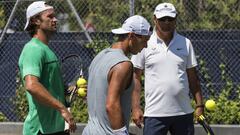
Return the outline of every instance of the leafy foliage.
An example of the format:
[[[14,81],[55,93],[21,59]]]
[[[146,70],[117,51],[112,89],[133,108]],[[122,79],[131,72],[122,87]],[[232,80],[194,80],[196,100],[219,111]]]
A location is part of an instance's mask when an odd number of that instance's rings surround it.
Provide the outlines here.
[[[4,122],[8,121],[5,115],[1,112],[0,113],[0,122]]]
[[[226,67],[224,63],[222,63],[218,66],[221,70],[221,76],[222,80],[225,84],[221,91],[219,95],[214,94],[214,90],[211,86],[211,80],[208,74],[207,69],[205,66],[204,61],[200,60],[200,71],[204,76],[204,77],[207,81],[206,85],[209,90],[211,91],[208,99],[205,99],[205,101],[209,99],[213,99],[216,103],[216,109],[213,111],[207,111],[209,110],[205,109],[205,114],[208,119],[209,123],[216,124],[240,124],[240,100],[239,102],[240,96],[240,85],[234,87],[235,85],[230,78],[226,73]],[[231,97],[231,96],[233,93],[237,95],[235,97]],[[194,105],[193,101],[192,102]]]
[[[169,2],[174,4],[178,12],[178,22],[177,26],[179,30],[208,30],[231,29],[239,29],[240,17],[240,0],[181,0],[139,0],[134,2],[134,9],[135,13],[146,17],[149,21],[152,20],[155,7],[160,3],[165,2]],[[109,32],[113,28],[120,26],[125,19],[130,16],[130,9],[129,0],[104,0],[104,4],[101,0],[71,0],[75,7],[77,12],[84,23],[90,18],[92,18],[92,22],[96,28],[97,32]],[[61,0],[47,0],[49,4],[54,6],[56,10],[56,14],[61,13],[65,13],[69,16],[67,20],[69,22],[71,31],[80,31],[82,30],[79,26],[76,18],[68,4],[67,1]],[[32,1],[25,1],[21,2],[21,6],[17,9],[16,13],[22,14],[18,16],[18,20],[25,20],[25,16],[26,8]],[[0,2],[0,29],[6,24],[6,18],[4,9]],[[25,25],[25,21],[23,21],[21,25]],[[20,27],[19,30],[23,30]],[[14,4],[14,2],[11,3]]]
[[[152,20],[155,7],[160,3],[165,2],[169,2],[174,4],[178,12],[177,28],[180,30],[207,30],[230,29],[239,29],[240,27],[238,24],[240,23],[240,4],[239,0],[231,0],[227,1],[223,0],[194,0],[196,1],[183,0],[179,1],[179,0],[140,0],[134,2],[134,9],[135,13],[143,16],[147,18],[153,24]],[[92,17],[93,22],[98,32],[107,32],[114,28],[119,27],[126,18],[130,16],[130,8],[128,0],[105,0],[103,4],[99,4],[102,0],[71,0],[76,5],[82,5],[80,6],[75,6],[78,13],[82,20],[86,21],[90,17]],[[68,7],[68,4],[60,3],[56,1],[57,7],[62,7],[70,16],[69,21],[71,26],[71,30],[77,31],[80,27],[76,25],[77,23],[75,17],[72,12]]]
[[[20,121],[24,121],[27,115],[28,109],[28,105],[25,89],[21,81],[20,77],[20,73],[19,71],[16,78],[17,82],[16,80],[17,86],[16,95],[12,100],[15,105],[16,106],[15,111],[17,115],[18,120]]]
[[[80,98],[81,97],[77,98],[75,102],[73,104],[71,108],[71,111],[74,117],[77,122],[86,123],[87,123],[88,117],[87,104],[86,99]]]
[[[5,17],[3,7],[0,2],[0,28],[3,28],[6,22],[5,21]]]
[[[97,54],[104,49],[108,47],[110,47],[110,45],[109,41],[108,41],[105,39],[101,39],[100,37],[96,37],[93,41],[93,42],[87,44],[86,46],[87,48],[91,48],[94,49],[95,54]]]

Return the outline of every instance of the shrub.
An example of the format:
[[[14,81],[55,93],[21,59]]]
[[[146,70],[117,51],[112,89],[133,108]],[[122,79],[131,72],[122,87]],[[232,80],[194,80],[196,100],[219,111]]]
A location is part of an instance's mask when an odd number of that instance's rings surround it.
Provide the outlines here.
[[[231,79],[228,75],[226,71],[226,67],[224,63],[220,63],[219,67],[221,71],[221,78],[224,85],[219,94],[214,93],[214,89],[210,86],[212,85],[211,79],[208,74],[205,64],[205,62],[200,60],[200,73],[202,73],[203,77],[205,77],[206,82],[206,87],[210,90],[209,99],[212,99],[216,102],[216,109],[213,111],[209,111],[205,108],[205,115],[208,119],[209,123],[214,124],[240,124],[240,100],[239,102],[240,96],[240,87],[239,85],[235,87],[234,88],[235,85]],[[236,94],[233,98],[232,94],[234,93]],[[205,99],[205,101],[208,100],[208,99]]]
[[[0,113],[0,122],[4,122],[9,120],[7,118],[1,111]]]

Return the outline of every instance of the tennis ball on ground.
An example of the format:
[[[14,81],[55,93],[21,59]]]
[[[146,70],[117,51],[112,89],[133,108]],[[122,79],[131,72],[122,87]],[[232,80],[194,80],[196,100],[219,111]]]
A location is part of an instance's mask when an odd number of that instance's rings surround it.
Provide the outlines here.
[[[86,92],[86,88],[79,88],[77,91],[78,95],[81,97],[85,97],[87,93]]]
[[[213,111],[216,107],[216,105],[214,100],[207,100],[205,104],[205,107],[208,109],[206,110]]]
[[[87,81],[82,77],[80,77],[77,81],[77,86],[80,87],[83,85],[86,85],[87,83]]]

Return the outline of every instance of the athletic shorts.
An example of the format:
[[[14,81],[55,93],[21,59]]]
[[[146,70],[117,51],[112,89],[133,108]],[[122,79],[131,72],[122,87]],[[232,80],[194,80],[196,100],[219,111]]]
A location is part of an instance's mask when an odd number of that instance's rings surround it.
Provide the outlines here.
[[[193,113],[189,114],[177,116],[165,117],[144,117],[144,127],[143,131],[144,135],[167,135],[168,131],[172,134],[170,135],[194,135],[194,128],[193,117]]]
[[[67,130],[65,131],[63,131],[49,134],[43,134],[39,131],[38,135],[70,135],[69,131]]]

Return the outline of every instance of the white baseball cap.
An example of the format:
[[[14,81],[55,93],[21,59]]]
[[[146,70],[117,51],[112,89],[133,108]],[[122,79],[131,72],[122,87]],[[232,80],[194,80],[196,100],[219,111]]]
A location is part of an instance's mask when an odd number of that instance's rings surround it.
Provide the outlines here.
[[[162,3],[156,6],[158,7],[155,8],[154,15],[155,15],[157,19],[167,16],[170,17],[175,18],[177,14],[177,12],[173,4],[169,3]]]
[[[143,17],[139,15],[136,15],[129,17],[123,24],[121,28],[115,29],[112,30],[112,33],[117,34],[126,34],[132,32],[139,35],[151,35],[151,27],[148,21]]]
[[[43,1],[38,1],[34,2],[28,6],[26,14],[27,21],[25,26],[24,29],[25,30],[26,30],[29,24],[30,18],[44,11],[49,9],[53,9],[53,7],[45,4],[47,2]]]

